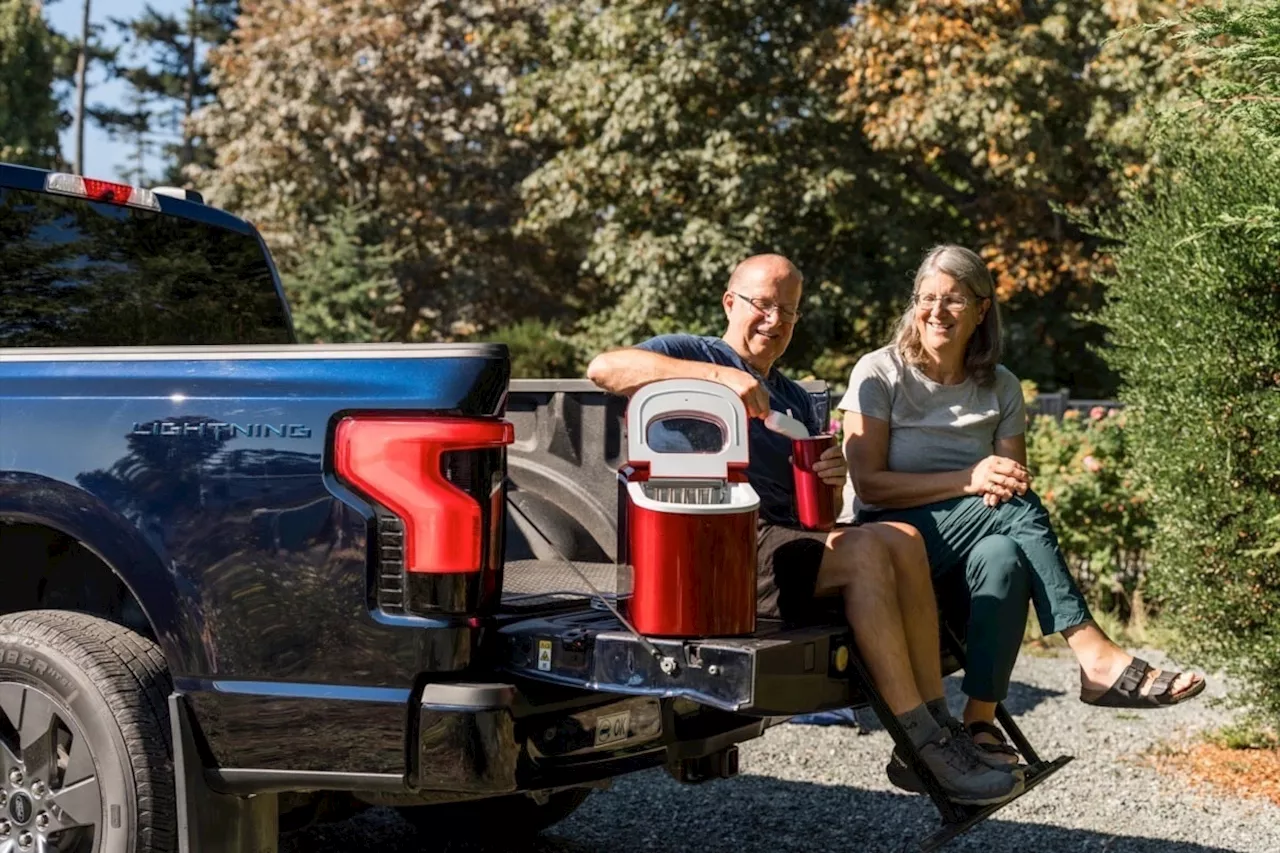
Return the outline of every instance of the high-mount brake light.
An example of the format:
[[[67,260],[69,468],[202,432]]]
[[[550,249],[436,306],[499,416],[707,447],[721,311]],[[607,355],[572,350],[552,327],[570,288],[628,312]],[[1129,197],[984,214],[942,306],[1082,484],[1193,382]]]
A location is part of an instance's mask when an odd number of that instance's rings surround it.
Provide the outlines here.
[[[45,188],[47,192],[83,198],[93,201],[156,210],[160,210],[160,204],[155,194],[146,189],[118,183],[86,178],[76,175],[64,173],[51,173],[46,177]]]

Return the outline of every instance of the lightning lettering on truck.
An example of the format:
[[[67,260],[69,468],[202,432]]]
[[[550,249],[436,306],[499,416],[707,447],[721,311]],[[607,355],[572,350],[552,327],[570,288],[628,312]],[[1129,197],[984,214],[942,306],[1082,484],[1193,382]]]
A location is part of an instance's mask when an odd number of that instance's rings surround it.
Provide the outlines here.
[[[130,434],[144,436],[173,437],[206,437],[218,439],[242,437],[261,438],[307,439],[312,437],[312,428],[303,424],[288,424],[209,422],[193,422],[156,421],[147,423],[134,422]]]

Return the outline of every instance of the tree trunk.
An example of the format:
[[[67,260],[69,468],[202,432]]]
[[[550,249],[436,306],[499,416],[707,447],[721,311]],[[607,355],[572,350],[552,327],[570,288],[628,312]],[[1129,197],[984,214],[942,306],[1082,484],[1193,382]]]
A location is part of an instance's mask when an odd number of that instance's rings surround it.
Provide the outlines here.
[[[187,73],[184,91],[184,116],[182,132],[183,138],[180,166],[190,165],[194,159],[194,144],[190,124],[194,106],[197,71],[198,5],[198,0],[191,0],[189,8]]]
[[[76,105],[74,122],[75,144],[75,152],[74,173],[84,175],[84,128],[86,117],[85,107],[87,88],[88,43],[90,34],[90,0],[83,0],[83,11],[81,37],[81,44],[77,61],[76,74]]]

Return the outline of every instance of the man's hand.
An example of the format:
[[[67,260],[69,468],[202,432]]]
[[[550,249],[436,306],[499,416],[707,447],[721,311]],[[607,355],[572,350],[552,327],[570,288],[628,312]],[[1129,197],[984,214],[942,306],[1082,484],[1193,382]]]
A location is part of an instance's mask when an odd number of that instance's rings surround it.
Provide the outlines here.
[[[714,380],[730,388],[741,398],[750,418],[765,418],[771,410],[768,391],[749,373],[732,367],[717,366],[712,376]]]
[[[1024,466],[1013,460],[1002,456],[990,455],[970,468],[970,481],[966,489],[967,494],[982,495],[986,505],[992,507],[1017,495],[1024,495],[1030,486],[1031,476]]]
[[[848,473],[848,468],[839,446],[835,444],[822,453],[818,461],[814,463],[813,470],[825,484],[834,487],[843,487]]]

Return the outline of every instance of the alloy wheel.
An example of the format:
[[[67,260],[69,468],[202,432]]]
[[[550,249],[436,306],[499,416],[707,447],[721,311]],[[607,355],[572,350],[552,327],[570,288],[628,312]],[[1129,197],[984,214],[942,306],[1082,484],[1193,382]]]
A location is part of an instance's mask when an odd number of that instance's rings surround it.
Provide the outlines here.
[[[33,686],[12,682],[0,682],[0,853],[92,853],[103,816],[103,802],[92,751],[83,730],[63,704]]]

